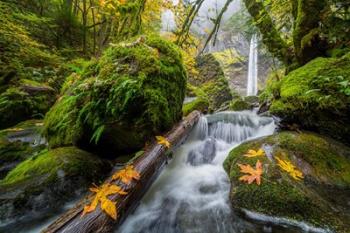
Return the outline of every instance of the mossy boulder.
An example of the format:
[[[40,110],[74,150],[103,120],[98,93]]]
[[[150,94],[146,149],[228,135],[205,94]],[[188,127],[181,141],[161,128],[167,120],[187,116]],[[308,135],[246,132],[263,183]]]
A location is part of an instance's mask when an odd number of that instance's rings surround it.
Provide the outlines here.
[[[258,97],[254,96],[248,96],[246,97],[238,97],[231,101],[229,105],[229,110],[236,111],[251,110],[259,105],[259,101]]]
[[[85,191],[92,182],[101,181],[110,169],[109,163],[103,161],[97,157],[91,154],[73,147],[65,147],[43,152],[24,161],[11,171],[7,175],[4,179],[0,180],[0,220],[3,222],[12,222],[19,218],[34,218],[38,216],[25,216],[29,213],[42,213],[57,208],[62,204],[70,200]]]
[[[0,95],[0,129],[7,128],[13,126],[22,121],[34,118],[42,119],[44,115],[54,103],[56,94],[54,90],[50,87],[44,84],[29,80],[20,80],[20,82],[8,88],[2,93]]]
[[[350,193],[350,148],[332,139],[308,132],[298,133],[288,131],[244,143],[232,150],[224,163],[224,167],[228,174],[231,182],[231,189],[230,198],[233,208],[243,212],[247,210],[271,216],[281,217],[298,221],[302,221],[317,227],[328,228],[338,232],[347,232],[350,226],[350,213],[349,209]],[[244,174],[240,172],[238,164],[248,164],[254,167],[258,159],[263,163],[263,171],[261,185],[244,183],[238,179]],[[281,159],[290,161],[299,170],[303,173],[304,179],[296,180],[278,166],[276,156]],[[257,150],[262,147],[267,155],[250,158],[244,156],[249,149]]]
[[[120,43],[109,48],[99,60],[89,64],[78,78],[67,80],[71,86],[48,113],[45,118],[45,126],[44,133],[47,138],[51,148],[67,145],[76,145],[82,148],[99,151],[107,149],[115,153],[119,151],[126,152],[136,151],[143,146],[146,140],[171,128],[173,124],[180,120],[182,116],[182,104],[184,100],[186,85],[186,72],[183,65],[181,54],[177,47],[172,43],[155,36],[148,36],[132,40],[130,43]]]
[[[199,75],[195,77],[191,77],[189,80],[190,84],[190,88],[187,88],[191,93],[200,98],[209,102],[209,111],[212,112],[216,110],[221,108],[223,105],[228,103],[233,98],[233,94],[230,89],[229,84],[225,77],[224,72],[219,62],[213,54],[205,54],[205,55],[198,57],[196,63],[196,67],[199,72]]]
[[[201,97],[197,97],[192,101],[183,105],[182,112],[183,110],[183,115],[186,116],[192,112],[192,111],[197,110],[203,113],[207,113],[209,108],[209,101],[205,98]]]
[[[323,134],[328,135],[349,144],[350,131],[350,53],[340,58],[317,58],[302,67],[291,72],[287,76],[269,83],[267,90],[261,95],[266,99],[271,102],[270,112],[281,117],[285,123],[297,123],[306,129],[315,130]]]

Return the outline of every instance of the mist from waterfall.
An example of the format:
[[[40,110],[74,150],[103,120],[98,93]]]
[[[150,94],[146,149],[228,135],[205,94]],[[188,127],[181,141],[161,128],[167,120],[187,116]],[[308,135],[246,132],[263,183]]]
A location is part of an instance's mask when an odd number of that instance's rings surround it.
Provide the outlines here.
[[[249,63],[248,71],[247,86],[247,96],[253,96],[257,95],[258,91],[258,39],[256,34],[254,34],[251,39],[250,44]]]

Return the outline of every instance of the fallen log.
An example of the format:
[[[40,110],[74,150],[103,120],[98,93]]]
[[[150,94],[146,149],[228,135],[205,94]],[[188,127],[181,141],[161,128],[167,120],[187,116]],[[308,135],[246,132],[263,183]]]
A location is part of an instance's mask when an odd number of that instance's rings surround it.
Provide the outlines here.
[[[165,146],[157,144],[156,142],[148,146],[143,155],[135,159],[132,163],[134,167],[140,174],[140,179],[137,181],[133,181],[127,185],[118,180],[111,182],[111,176],[106,180],[123,188],[129,194],[125,195],[115,195],[109,196],[109,199],[117,203],[118,217],[116,221],[104,213],[99,206],[92,213],[82,216],[82,212],[85,205],[91,201],[91,195],[83,199],[74,207],[60,217],[44,230],[41,232],[46,233],[105,233],[113,232],[123,221],[128,215],[128,214],[134,210],[141,199],[167,162],[169,152],[174,149],[185,140],[200,117],[200,112],[194,111],[186,117],[169,132],[165,137],[172,145],[171,149],[167,149]]]

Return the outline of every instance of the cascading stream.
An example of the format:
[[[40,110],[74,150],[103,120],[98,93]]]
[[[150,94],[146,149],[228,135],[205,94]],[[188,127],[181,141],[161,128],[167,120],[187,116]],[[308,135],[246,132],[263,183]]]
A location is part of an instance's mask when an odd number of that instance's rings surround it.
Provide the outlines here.
[[[254,138],[272,134],[276,128],[272,118],[260,117],[253,112],[246,111],[244,112],[223,112],[202,117],[185,143],[175,151],[174,158],[150,188],[134,213],[127,218],[123,225],[119,228],[118,233],[209,233],[240,232],[247,229],[255,229],[253,225],[235,215],[231,210],[229,199],[230,183],[222,165],[230,150],[244,141]],[[263,232],[256,230],[252,232]]]
[[[257,95],[258,91],[258,39],[256,34],[254,34],[251,39],[250,44],[249,63],[248,68],[247,87],[247,96],[253,96]]]

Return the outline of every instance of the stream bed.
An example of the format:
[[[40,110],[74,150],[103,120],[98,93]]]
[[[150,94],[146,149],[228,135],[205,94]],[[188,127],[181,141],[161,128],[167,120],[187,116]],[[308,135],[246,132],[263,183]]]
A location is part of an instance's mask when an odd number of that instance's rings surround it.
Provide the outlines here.
[[[229,202],[230,183],[227,175],[222,165],[229,152],[235,147],[241,143],[254,138],[270,135],[274,133],[276,127],[272,118],[258,116],[255,112],[249,111],[243,112],[223,112],[211,115],[203,116],[185,143],[174,151],[173,158],[168,165],[148,191],[133,214],[128,217],[115,233],[219,233],[252,232],[256,233],[265,232],[311,232],[309,228],[302,223],[298,224],[288,224],[288,220],[284,222],[280,219],[268,218],[250,212],[252,218],[256,217],[256,220],[247,220],[233,211]]]
[[[253,111],[244,111],[242,112],[222,112],[210,115],[202,116],[197,124],[185,142],[175,150],[171,160],[163,171],[151,186],[134,212],[129,215],[123,223],[114,233],[252,233],[260,233],[269,232],[284,233],[327,232],[320,229],[315,229],[302,222],[297,222],[286,219],[262,215],[252,212],[246,212],[247,217],[233,211],[229,200],[230,184],[228,177],[222,166],[225,159],[233,148],[246,141],[273,134],[276,128],[273,118],[259,116]],[[28,224],[15,224],[11,226],[12,232],[31,233],[39,232],[46,227],[65,210],[73,205],[75,201],[71,202],[58,211]]]

